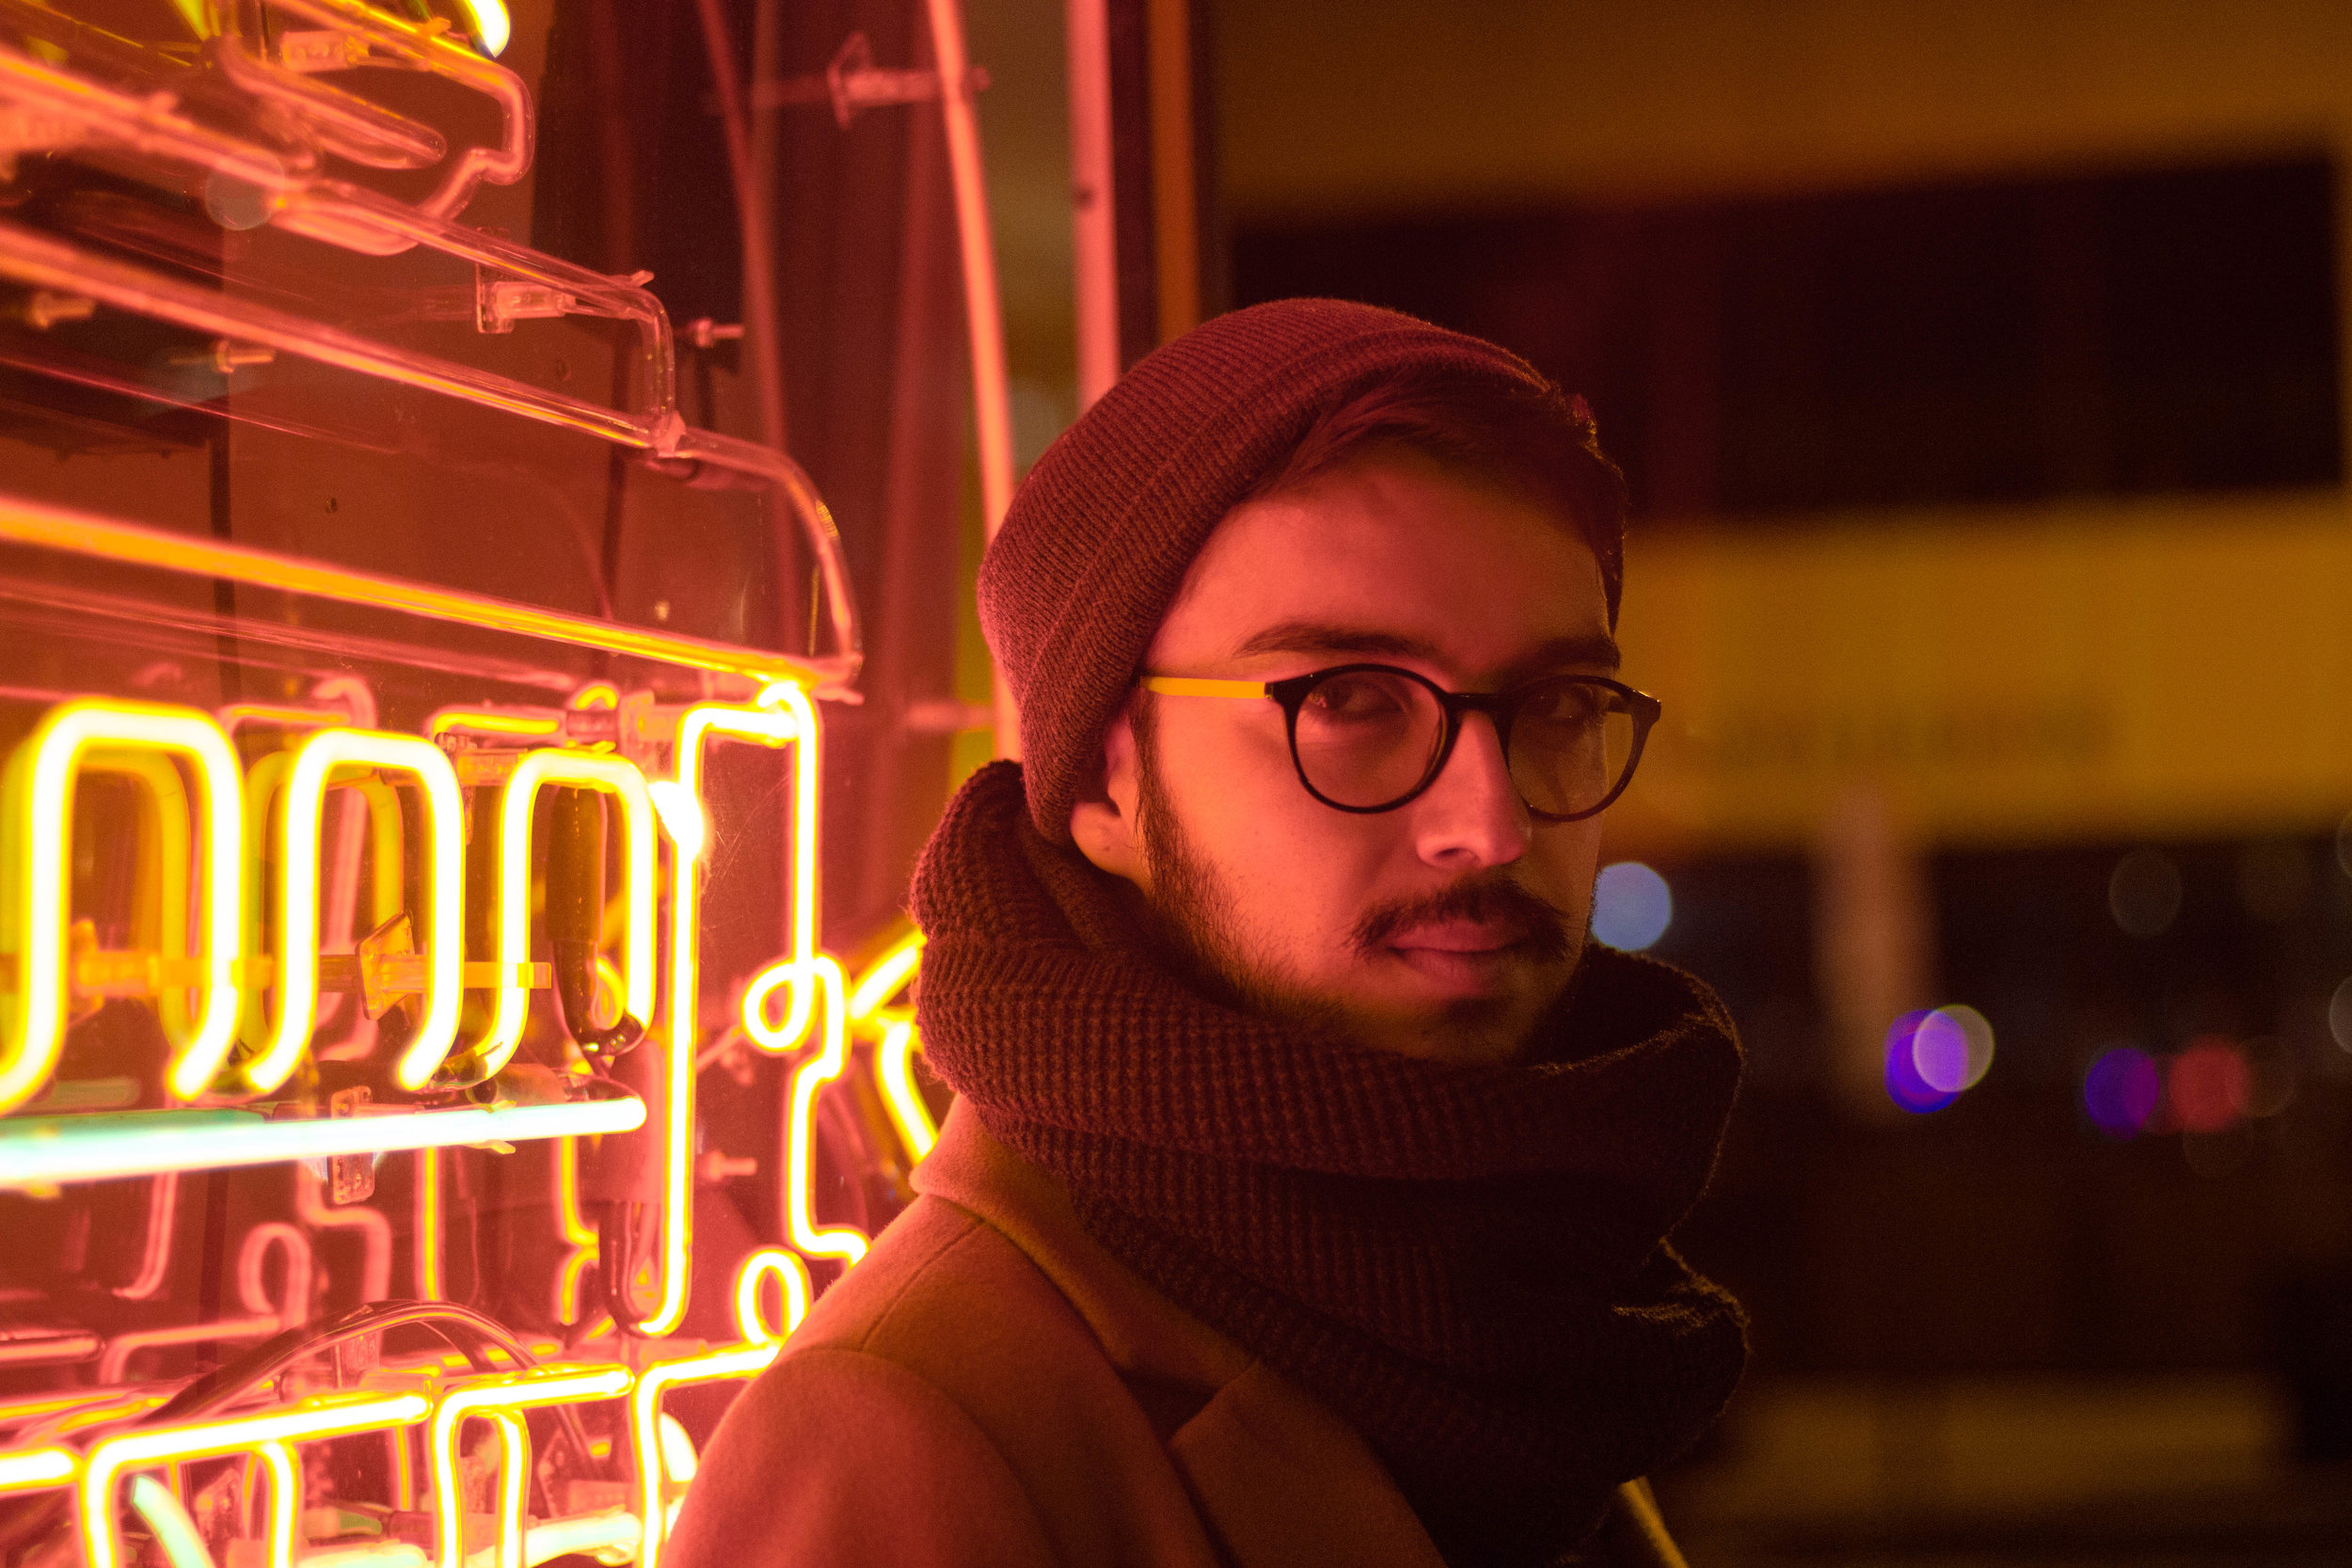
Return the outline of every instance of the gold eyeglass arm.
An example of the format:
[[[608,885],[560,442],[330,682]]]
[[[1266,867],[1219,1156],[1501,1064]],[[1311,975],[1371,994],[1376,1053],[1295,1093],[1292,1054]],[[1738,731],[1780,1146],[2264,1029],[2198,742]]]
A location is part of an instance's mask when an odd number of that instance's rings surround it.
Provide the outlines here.
[[[1266,683],[1252,681],[1146,675],[1137,680],[1138,688],[1157,694],[1233,698],[1263,698],[1270,694]]]

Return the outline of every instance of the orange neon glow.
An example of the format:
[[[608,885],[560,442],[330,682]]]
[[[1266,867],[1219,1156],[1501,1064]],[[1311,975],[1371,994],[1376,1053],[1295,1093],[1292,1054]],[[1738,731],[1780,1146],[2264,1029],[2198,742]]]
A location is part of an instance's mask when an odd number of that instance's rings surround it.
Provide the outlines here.
[[[886,1006],[892,998],[911,982],[918,970],[925,939],[919,930],[911,929],[880,953],[850,989],[848,1006],[852,1031],[875,1041],[874,1076],[886,1113],[912,1160],[921,1161],[937,1142],[938,1128],[912,1076],[912,1055],[920,1043],[910,1011]]]
[[[749,1253],[739,1266],[734,1284],[735,1317],[739,1335],[747,1345],[778,1345],[802,1323],[809,1307],[813,1291],[804,1262],[798,1255],[779,1249],[764,1248]],[[771,1326],[760,1307],[761,1286],[771,1275],[776,1279],[782,1295],[782,1327]]]
[[[520,1568],[523,1546],[522,1491],[530,1467],[528,1433],[516,1412],[530,1408],[617,1397],[630,1390],[629,1370],[618,1366],[584,1370],[568,1368],[535,1368],[493,1377],[447,1393],[434,1410],[429,1441],[437,1518],[440,1568],[467,1568],[464,1540],[465,1508],[458,1474],[457,1440],[461,1424],[469,1418],[490,1418],[498,1424],[503,1448],[499,1568]]]
[[[292,1568],[294,1530],[299,1515],[300,1486],[287,1445],[420,1421],[428,1414],[428,1402],[419,1393],[391,1394],[326,1394],[269,1413],[150,1431],[136,1431],[104,1439],[87,1450],[81,1478],[78,1514],[85,1568],[121,1568],[115,1500],[116,1482],[122,1473],[163,1463],[249,1451],[261,1451],[273,1475],[271,1568]]]
[[[443,1300],[441,1242],[440,1164],[437,1148],[425,1148],[418,1151],[414,1189],[415,1226],[412,1240],[417,1293],[421,1300],[436,1301]]]
[[[246,1085],[257,1093],[277,1089],[292,1072],[309,1042],[318,1013],[319,843],[326,791],[338,769],[383,769],[414,778],[422,800],[428,911],[425,947],[427,973],[423,1015],[395,1067],[402,1087],[418,1090],[429,1083],[454,1043],[463,1000],[464,972],[464,816],[459,785],[447,755],[428,740],[387,732],[330,729],[308,735],[287,754],[277,833],[275,1006],[264,1008],[257,993],[246,1034],[257,1052],[240,1069]],[[258,817],[266,809],[270,790],[257,787],[248,807]]]
[[[640,1490],[639,1516],[644,1530],[639,1546],[638,1568],[658,1568],[660,1552],[670,1524],[659,1420],[662,1393],[675,1386],[754,1376],[772,1364],[781,1348],[780,1342],[759,1344],[647,1367],[640,1373],[631,1399],[631,1427],[634,1461]]]
[[[666,634],[405,579],[355,571],[317,561],[126,523],[8,496],[0,499],[0,540],[263,587],[351,604],[762,681],[807,680],[825,673],[818,664],[777,653]]]
[[[453,732],[471,733],[523,737],[549,737],[561,733],[561,721],[552,714],[516,709],[448,707],[436,711],[428,721],[427,733],[434,740]]]
[[[144,1520],[170,1568],[215,1568],[202,1534],[179,1500],[175,1490],[143,1474],[134,1479],[130,1491],[132,1505]]]
[[[691,1280],[691,1217],[693,1173],[692,1123],[698,1032],[700,860],[707,846],[708,827],[699,790],[704,746],[713,736],[775,747],[799,742],[795,758],[795,846],[792,901],[794,952],[813,952],[818,745],[813,708],[798,685],[774,685],[762,691],[758,707],[707,704],[691,706],[679,717],[672,777],[648,787],[674,847],[669,998],[668,1101],[664,1146],[664,1195],[660,1302],[642,1327],[648,1336],[672,1332],[684,1318]]]
[[[59,1449],[40,1449],[0,1455],[0,1492],[54,1487],[69,1483],[75,1477],[78,1457],[70,1450]]]
[[[556,1218],[563,1237],[569,1249],[560,1263],[555,1283],[553,1307],[556,1321],[565,1324],[577,1323],[581,1313],[580,1291],[585,1271],[598,1259],[599,1238],[596,1228],[588,1224],[580,1209],[578,1140],[567,1138],[555,1141],[553,1151]]]
[[[203,1091],[232,1042],[242,998],[237,978],[243,949],[244,827],[237,755],[215,720],[198,710],[136,703],[83,699],[53,707],[12,755],[0,786],[0,871],[14,894],[0,905],[0,942],[15,957],[17,978],[8,1038],[0,1041],[0,1114],[28,1100],[52,1071],[62,1047],[68,1013],[66,961],[72,803],[75,778],[91,751],[140,751],[188,761],[203,802],[204,853],[202,1011],[179,1040],[167,1080],[174,1096],[186,1101]],[[167,938],[180,925],[167,917],[162,924]]]
[[[790,1087],[786,1211],[789,1239],[807,1256],[838,1258],[848,1266],[863,1259],[868,1243],[861,1232],[846,1227],[818,1230],[814,1218],[811,1189],[815,1155],[814,1120],[816,1096],[825,1084],[838,1077],[848,1063],[846,987],[839,964],[829,956],[819,955],[803,966],[782,962],[759,974],[748,986],[743,1000],[743,1024],[756,1045],[772,1052],[789,1049],[798,1040],[766,1022],[766,1002],[773,990],[806,974],[817,978],[821,994],[822,1050],[794,1069]]]
[[[656,875],[655,813],[644,777],[634,765],[618,756],[548,748],[529,752],[516,767],[503,790],[499,830],[500,879],[499,958],[501,976],[493,1022],[480,1049],[479,1073],[485,1078],[502,1069],[519,1042],[528,1013],[529,990],[516,977],[531,961],[532,828],[533,803],[539,788],[552,784],[598,789],[613,797],[621,809],[626,920],[624,942],[625,1010],[643,1026],[652,1022],[658,975],[655,929]]]

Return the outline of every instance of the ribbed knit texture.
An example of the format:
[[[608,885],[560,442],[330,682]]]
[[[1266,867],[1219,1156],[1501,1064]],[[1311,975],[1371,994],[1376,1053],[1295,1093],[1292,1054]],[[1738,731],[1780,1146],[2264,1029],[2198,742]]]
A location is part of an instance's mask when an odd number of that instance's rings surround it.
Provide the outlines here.
[[[1145,356],[1047,451],[1020,487],[980,568],[977,592],[983,633],[1017,701],[1032,820],[1046,837],[1066,844],[1074,792],[1185,574],[1216,523],[1268,472],[1295,450],[1318,417],[1398,373],[1493,381],[1557,405],[1565,440],[1589,441],[1560,392],[1524,362],[1495,345],[1381,309],[1336,300],[1277,301],[1217,317]],[[1613,619],[1620,573],[1615,548],[1599,550]]]
[[[916,1001],[927,1060],[1002,1140],[1064,1180],[1086,1229],[1154,1286],[1322,1399],[1373,1444],[1454,1567],[1555,1563],[1590,1531],[1616,1486],[1674,1456],[1713,1421],[1737,1383],[1745,1350],[1737,1304],[1688,1268],[1665,1243],[1709,1177],[1740,1066],[1724,1009],[1703,984],[1664,965],[1594,944],[1527,1065],[1464,1066],[1406,1058],[1301,1032],[1208,1000],[1160,961],[1105,876],[1033,830],[1017,764],[994,764],[977,774],[951,804],[916,870],[913,909],[929,940]]]

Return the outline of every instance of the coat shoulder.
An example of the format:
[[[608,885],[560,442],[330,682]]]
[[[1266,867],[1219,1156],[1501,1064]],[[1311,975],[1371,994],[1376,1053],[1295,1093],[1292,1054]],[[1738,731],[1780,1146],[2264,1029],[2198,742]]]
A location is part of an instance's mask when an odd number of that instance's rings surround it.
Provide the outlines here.
[[[737,1403],[712,1442],[711,1467],[855,1469],[856,1482],[748,1490],[707,1509],[817,1546],[855,1517],[930,1515],[946,1505],[937,1528],[953,1535],[976,1508],[1000,1515],[1017,1541],[1031,1529],[1058,1561],[1209,1564],[1216,1560],[1168,1454],[1083,1317],[1038,1266],[1002,1232],[949,1200],[923,1196],[885,1230],[864,1259],[821,1297],[777,1362]],[[934,1498],[934,1476],[962,1477],[963,1501]],[[955,1560],[1023,1562],[1032,1560],[996,1546]],[[903,1561],[935,1560],[899,1544]]]

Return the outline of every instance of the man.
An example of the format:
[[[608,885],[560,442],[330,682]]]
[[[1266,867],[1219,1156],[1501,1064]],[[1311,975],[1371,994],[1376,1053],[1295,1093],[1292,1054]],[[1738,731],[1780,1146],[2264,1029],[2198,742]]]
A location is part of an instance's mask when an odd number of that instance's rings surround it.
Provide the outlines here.
[[[1579,405],[1494,346],[1360,305],[1291,300],[1218,318],[1144,360],[1040,461],[981,567],[982,625],[1021,705],[1025,763],[983,768],[952,802],[917,868],[912,907],[930,938],[916,1002],[929,1062],[961,1097],[916,1180],[923,1196],[827,1295],[715,1436],[679,1524],[678,1564],[1502,1564],[1678,1560],[1637,1480],[1699,1434],[1727,1400],[1744,1355],[1739,1311],[1664,1242],[1707,1181],[1740,1067],[1727,1019],[1696,980],[1584,941],[1603,809],[1629,780],[1657,705],[1615,679],[1623,493]]]

